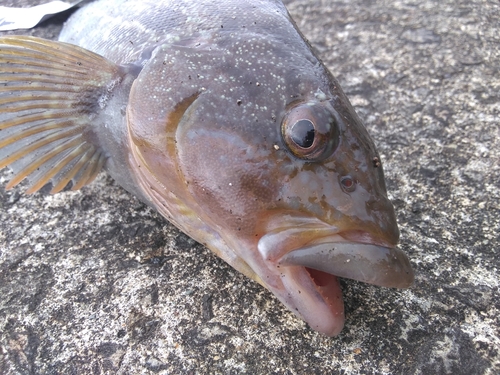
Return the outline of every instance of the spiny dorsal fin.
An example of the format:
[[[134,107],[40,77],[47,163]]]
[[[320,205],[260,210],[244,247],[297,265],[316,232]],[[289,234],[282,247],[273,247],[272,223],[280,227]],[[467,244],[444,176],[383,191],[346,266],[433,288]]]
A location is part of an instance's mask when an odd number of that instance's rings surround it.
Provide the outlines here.
[[[103,167],[107,157],[99,145],[97,137],[91,130],[90,124],[98,111],[104,108],[114,89],[121,81],[125,73],[119,66],[98,55],[79,47],[65,43],[24,36],[0,37],[0,169],[8,165],[16,174],[6,187],[10,189],[27,177],[31,183],[26,193],[34,193],[51,181],[53,187],[51,193],[59,192],[72,180],[72,190],[76,190],[92,181]]]

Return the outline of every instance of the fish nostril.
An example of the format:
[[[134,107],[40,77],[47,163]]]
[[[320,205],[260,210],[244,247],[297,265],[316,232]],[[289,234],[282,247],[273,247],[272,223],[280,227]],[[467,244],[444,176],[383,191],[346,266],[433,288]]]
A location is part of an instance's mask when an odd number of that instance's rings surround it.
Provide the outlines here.
[[[356,181],[350,176],[344,176],[340,178],[340,183],[343,190],[348,193],[353,192],[356,188]]]

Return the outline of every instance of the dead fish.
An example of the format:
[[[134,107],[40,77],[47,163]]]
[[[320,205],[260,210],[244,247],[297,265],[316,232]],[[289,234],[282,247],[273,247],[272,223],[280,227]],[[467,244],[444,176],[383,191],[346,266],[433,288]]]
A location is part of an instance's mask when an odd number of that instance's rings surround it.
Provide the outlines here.
[[[104,168],[121,186],[158,211],[181,230],[210,249],[236,269],[269,289],[274,295],[315,330],[330,336],[339,334],[344,324],[344,308],[338,276],[386,287],[405,288],[413,284],[413,272],[407,256],[396,247],[399,235],[394,209],[387,196],[380,157],[371,139],[336,80],[308,45],[280,0],[215,1],[209,0],[102,0],[90,3],[70,17],[57,42],[23,36],[0,37],[0,167],[9,166],[16,173],[6,188],[12,188],[27,177],[30,184],[26,192],[33,193],[50,183],[55,194],[69,184],[74,191],[91,182]]]

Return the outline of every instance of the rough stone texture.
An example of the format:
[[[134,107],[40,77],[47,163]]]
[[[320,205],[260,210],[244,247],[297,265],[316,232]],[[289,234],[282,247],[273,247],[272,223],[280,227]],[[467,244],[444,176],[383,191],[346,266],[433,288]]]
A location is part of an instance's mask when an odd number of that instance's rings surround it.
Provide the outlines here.
[[[5,191],[3,187],[11,174],[5,170],[0,175],[0,374],[328,374],[500,374],[500,295],[499,291],[500,175],[500,2],[491,0],[337,0],[288,0],[290,12],[344,88],[375,139],[384,160],[390,196],[397,209],[401,232],[401,247],[409,254],[417,275],[413,289],[405,291],[382,289],[351,281],[343,281],[347,318],[345,331],[337,338],[323,338],[293,316],[267,291],[242,276],[129,195],[103,174],[90,186],[74,193],[23,195],[20,189]],[[55,39],[67,14],[24,33]],[[34,4],[31,0],[1,0],[3,6]]]

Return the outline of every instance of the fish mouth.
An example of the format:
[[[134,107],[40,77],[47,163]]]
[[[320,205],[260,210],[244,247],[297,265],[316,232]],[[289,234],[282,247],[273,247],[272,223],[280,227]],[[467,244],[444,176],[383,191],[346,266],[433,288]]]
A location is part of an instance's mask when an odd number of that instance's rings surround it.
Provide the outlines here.
[[[284,266],[302,266],[314,270],[319,271],[339,277],[351,279],[379,286],[394,288],[408,288],[413,284],[414,274],[408,259],[402,250],[394,247],[385,247],[372,244],[344,242],[327,242],[307,246],[290,252],[281,258],[278,263]]]
[[[315,220],[310,220],[304,224],[290,228],[273,228],[259,240],[259,251],[271,268],[276,267],[279,273],[282,284],[278,287],[274,286],[270,288],[288,307],[303,319],[314,329],[328,336],[337,336],[343,328],[345,318],[341,287],[338,278],[346,278],[383,287],[398,288],[408,288],[413,284],[414,274],[407,256],[393,244],[385,242],[365,232],[358,231],[342,232],[335,228]]]

